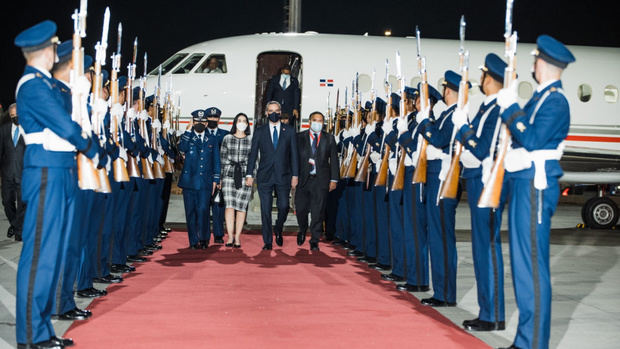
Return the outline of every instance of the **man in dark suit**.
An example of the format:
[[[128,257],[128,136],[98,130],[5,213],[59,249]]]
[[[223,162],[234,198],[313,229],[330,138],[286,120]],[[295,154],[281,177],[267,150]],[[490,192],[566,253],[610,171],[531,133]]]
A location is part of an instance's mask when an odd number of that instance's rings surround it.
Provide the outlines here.
[[[10,226],[6,236],[10,238],[14,236],[16,241],[21,241],[22,229],[25,211],[25,205],[22,201],[21,196],[21,182],[25,145],[23,135],[23,131],[19,125],[17,113],[16,104],[12,104],[7,111],[11,119],[0,126],[0,173],[2,178],[1,183],[1,191],[2,201],[7,218],[10,222]]]
[[[318,244],[321,233],[328,191],[336,189],[339,177],[339,166],[336,142],[332,135],[322,131],[324,120],[323,114],[317,111],[310,114],[310,129],[299,133],[297,139],[300,168],[300,177],[299,186],[295,194],[295,200],[299,230],[296,243],[300,246],[305,242],[308,225],[308,213],[312,214],[310,228],[311,234],[310,247],[311,251],[319,251]]]
[[[271,78],[264,98],[268,101],[277,101],[281,106],[281,113],[282,118],[288,118],[291,126],[293,130],[297,130],[296,123],[299,118],[300,90],[298,80],[294,77],[291,76],[291,70],[289,66],[285,66],[281,68],[280,73],[275,75]]]
[[[246,179],[246,185],[252,186],[257,157],[260,153],[260,161],[256,175],[257,184],[261,207],[262,232],[264,243],[263,250],[272,250],[273,233],[275,233],[278,246],[283,246],[282,230],[289,210],[289,196],[291,188],[295,188],[298,182],[299,164],[295,130],[289,126],[280,123],[281,105],[275,101],[269,101],[266,107],[266,114],[270,122],[257,128],[254,135],[248,160]],[[272,233],[272,217],[271,213],[274,189],[277,196],[277,204],[278,214],[275,226]]]

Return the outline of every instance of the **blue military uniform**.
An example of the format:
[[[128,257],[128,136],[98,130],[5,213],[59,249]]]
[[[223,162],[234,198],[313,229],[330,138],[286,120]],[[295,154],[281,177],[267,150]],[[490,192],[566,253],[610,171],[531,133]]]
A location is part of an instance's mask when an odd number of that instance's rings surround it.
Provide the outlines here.
[[[456,304],[456,279],[457,257],[455,234],[455,211],[457,204],[457,199],[438,199],[441,180],[440,175],[442,168],[446,170],[451,158],[450,148],[452,144],[453,125],[451,117],[456,107],[456,104],[449,106],[433,123],[429,118],[420,122],[420,132],[428,142],[427,153],[428,160],[427,165],[426,200],[427,218],[432,277],[434,294],[432,298],[422,300],[423,304],[427,304],[435,306],[442,305],[448,305],[452,306]],[[444,88],[449,88],[458,92],[458,85],[461,79],[459,75],[451,71],[447,71],[444,75]]]
[[[492,164],[492,158],[496,143],[500,124],[499,115],[499,107],[496,103],[496,95],[488,95],[469,124],[463,125],[457,132],[456,138],[464,147],[461,159],[463,170],[461,176],[465,181],[468,201],[471,212],[472,249],[479,307],[478,321],[473,320],[464,322],[465,329],[476,329],[481,327],[479,321],[485,321],[487,329],[504,329],[505,325],[503,265],[500,230],[504,199],[498,209],[479,208],[477,204],[483,188],[482,175],[482,162],[485,161],[485,166]],[[481,68],[485,75],[485,79],[490,78],[503,84],[504,72],[506,63],[496,55],[492,53],[486,56],[485,63]]]
[[[38,343],[49,346],[56,339],[51,320],[54,296],[61,266],[65,235],[69,229],[74,211],[74,197],[77,187],[75,149],[82,151],[92,159],[99,149],[90,137],[83,135],[80,126],[72,121],[59,90],[54,87],[54,83],[49,72],[27,65],[16,89],[17,111],[25,133],[26,147],[22,180],[22,199],[27,203],[23,231],[23,244],[17,272],[16,317],[16,334],[18,345]],[[25,52],[32,52],[44,49],[57,42],[55,22],[44,21],[20,33],[14,43]]]
[[[368,173],[367,177],[362,179],[361,186],[361,197],[362,207],[361,215],[363,222],[363,244],[358,250],[362,251],[365,256],[362,260],[371,263],[376,263],[376,241],[375,206],[373,189],[376,178],[374,171],[374,164],[369,160],[368,169]],[[370,138],[374,130],[375,125],[372,120],[367,119],[367,125],[364,130],[365,138],[363,145],[360,152],[360,164],[369,150],[373,151],[373,143],[370,142]],[[366,111],[372,109],[372,102],[368,101],[365,106]]]
[[[501,91],[498,97],[498,103],[506,108],[501,114],[501,118],[512,134],[512,145],[506,156],[505,163],[510,200],[509,205],[509,224],[511,263],[515,295],[519,313],[519,321],[514,346],[520,348],[548,348],[551,316],[551,285],[549,263],[549,239],[552,216],[558,203],[560,189],[558,179],[563,173],[559,162],[562,152],[562,142],[567,137],[570,124],[570,112],[568,102],[562,90],[562,84],[560,80],[542,82],[523,109],[516,103],[509,106],[503,105]],[[547,35],[541,35],[537,41],[536,57],[562,69],[576,59],[562,43]]]
[[[188,234],[190,246],[206,248],[210,239],[209,222],[209,208],[214,182],[219,184],[220,174],[220,159],[217,138],[209,135],[207,131],[197,132],[195,125],[193,130],[186,131],[181,137],[178,149],[186,155],[183,169],[177,186],[183,189],[183,196],[188,230]],[[206,122],[206,114],[204,110],[196,110],[191,114],[195,122]]]
[[[212,209],[213,231],[214,239],[223,239],[224,234],[224,219],[225,207],[217,204],[212,205]],[[225,136],[229,133],[228,131],[218,127],[214,128],[215,129],[208,128],[205,130],[213,136],[217,138],[218,145],[218,149],[221,148],[224,136]],[[219,118],[221,115],[221,111],[217,108],[211,108],[205,109],[206,117],[215,117]],[[223,240],[221,241],[223,244]]]

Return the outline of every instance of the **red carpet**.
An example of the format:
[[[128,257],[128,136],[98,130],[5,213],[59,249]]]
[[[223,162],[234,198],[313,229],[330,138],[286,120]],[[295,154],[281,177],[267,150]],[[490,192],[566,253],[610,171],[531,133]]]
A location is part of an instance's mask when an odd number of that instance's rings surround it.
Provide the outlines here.
[[[392,283],[380,280],[380,272],[368,269],[366,265],[344,256],[344,250],[322,243],[320,253],[309,254],[307,241],[302,250],[296,246],[296,236],[285,236],[283,249],[275,246],[273,251],[261,251],[263,237],[254,234],[242,236],[242,250],[217,245],[205,250],[189,250],[185,232],[172,232],[169,238],[163,242],[164,248],[150,257],[149,262],[137,265],[137,271],[127,275],[123,283],[108,287],[108,296],[93,301],[90,307],[94,315],[87,321],[75,322],[64,336],[74,338],[77,348],[345,348],[353,347],[366,348],[488,348],[486,344],[461,329],[433,309],[421,305],[413,295],[396,291]]]

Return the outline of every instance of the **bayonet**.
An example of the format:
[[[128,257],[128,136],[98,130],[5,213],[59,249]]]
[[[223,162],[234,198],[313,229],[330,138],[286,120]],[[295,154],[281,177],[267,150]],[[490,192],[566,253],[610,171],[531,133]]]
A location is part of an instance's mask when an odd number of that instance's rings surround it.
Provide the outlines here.
[[[119,22],[117,32],[117,55],[119,55],[120,57],[121,51],[122,33],[122,24],[123,23]]]
[[[465,34],[466,24],[464,15],[462,15],[460,20],[459,27],[459,35],[460,41],[459,54],[461,54],[465,51],[464,44],[465,38]]]
[[[81,0],[80,3],[80,10],[78,15],[79,17],[79,25],[80,37],[84,38],[85,36],[86,38],[86,27],[87,7],[87,0]]]
[[[416,37],[417,53],[418,59],[421,55],[421,42],[420,31],[418,25],[416,25]]]
[[[143,77],[146,77],[147,73],[147,69],[148,57],[147,52],[145,52],[144,57],[144,66]]]

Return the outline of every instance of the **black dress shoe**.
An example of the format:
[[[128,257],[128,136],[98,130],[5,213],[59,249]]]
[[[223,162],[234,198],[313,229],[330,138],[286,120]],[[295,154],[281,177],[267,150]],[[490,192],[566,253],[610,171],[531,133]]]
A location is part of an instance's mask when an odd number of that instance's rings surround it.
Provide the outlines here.
[[[339,246],[343,246],[346,242],[343,240],[341,240],[337,238],[336,237],[332,243],[334,245]]]
[[[146,246],[147,249],[153,250],[153,251],[162,249],[162,245],[157,244],[157,243],[154,242]]]
[[[310,242],[310,250],[313,251],[319,251],[318,243],[314,242]]]
[[[425,292],[429,290],[429,286],[422,285],[422,286],[407,284],[396,285],[396,289],[400,291],[417,292]]]
[[[347,242],[342,246],[346,249],[349,250],[355,250],[356,247],[353,245]]]
[[[433,298],[427,298],[421,300],[421,304],[436,307],[444,307],[448,306],[451,307],[456,306],[456,302],[452,303],[443,301]]]
[[[147,259],[140,256],[134,255],[127,257],[127,261],[132,262],[146,262],[147,260]]]
[[[481,320],[478,318],[471,320],[466,320],[463,322],[463,326],[466,330],[471,331],[486,331],[505,330],[505,321],[494,322],[490,322]]]
[[[51,339],[49,340],[33,344],[24,344],[18,343],[17,348],[20,349],[61,349],[65,347],[64,345],[58,343]]]
[[[361,257],[364,256],[364,253],[360,251],[355,250],[351,250],[346,254],[349,256],[357,257]]]
[[[77,296],[81,298],[96,298],[101,297],[107,294],[107,291],[103,290],[99,290],[94,288],[90,288],[86,289],[77,291]]]
[[[171,230],[171,228],[162,226],[161,228],[160,226],[160,231],[165,232],[170,232]]]
[[[233,243],[227,243],[226,242],[225,247],[233,247]]]
[[[15,233],[15,241],[19,242],[22,241],[22,236],[21,232],[17,232],[19,233]]]
[[[135,267],[126,265],[124,264],[113,264],[111,267],[111,271],[114,273],[127,273],[135,271]]]
[[[377,263],[377,259],[375,257],[371,257],[365,256],[366,257],[362,257],[364,258],[366,263],[371,264],[375,264]]]
[[[70,338],[64,338],[53,336],[50,340],[55,342],[65,347],[69,347],[74,345],[74,341]]]
[[[201,248],[201,244],[199,243],[197,243],[193,245],[190,245],[190,249],[199,249]]]
[[[511,347],[499,348],[500,349],[521,349],[517,347],[513,344],[514,345],[509,346]]]
[[[276,244],[281,247],[282,245],[283,247],[283,237],[282,232],[276,232],[275,235]]]
[[[262,249],[263,250],[272,250],[272,244],[265,244]]]
[[[86,313],[77,308],[74,309],[66,312],[60,315],[58,315],[58,319],[61,320],[67,320],[71,321],[78,320],[85,320],[89,318],[89,315]]]
[[[214,239],[214,243],[218,243],[223,244],[224,242],[223,238],[221,237],[216,238]]]
[[[387,271],[391,269],[391,267],[392,266],[388,265],[378,263],[370,267],[372,268],[379,271]]]
[[[116,276],[114,276],[110,274],[107,275],[102,277],[94,278],[93,281],[99,283],[104,283],[109,284],[116,283],[120,283],[123,281],[122,277]]]
[[[15,231],[14,227],[10,226],[8,229],[7,234],[7,238],[11,238],[15,235]]]
[[[324,238],[325,241],[329,242],[334,240],[335,238],[333,234],[326,234]]]
[[[405,281],[403,277],[390,273],[392,274],[383,274],[381,277],[383,280],[397,282]]]
[[[201,249],[207,249],[209,244],[210,243],[206,240],[201,240],[199,243]]]
[[[235,244],[237,243],[233,244],[233,247],[236,248],[241,248],[241,244]]]
[[[302,246],[306,239],[306,234],[304,233],[299,232],[297,235],[297,244],[298,246]]]
[[[149,256],[153,254],[153,251],[146,249],[142,249],[138,252],[138,256],[144,257],[145,256]]]

